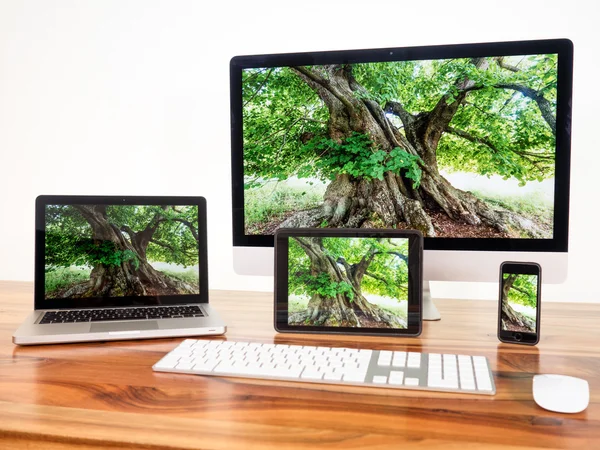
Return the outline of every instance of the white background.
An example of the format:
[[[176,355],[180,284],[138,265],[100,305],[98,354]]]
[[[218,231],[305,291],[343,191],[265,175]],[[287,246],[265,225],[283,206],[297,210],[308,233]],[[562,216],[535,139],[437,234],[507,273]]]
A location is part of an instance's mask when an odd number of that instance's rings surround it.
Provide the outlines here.
[[[38,194],[190,195],[208,197],[210,286],[215,289],[272,290],[272,278],[235,275],[232,264],[229,110],[229,58],[243,54],[405,46],[566,37],[575,42],[569,275],[565,284],[545,287],[545,297],[552,300],[600,301],[598,263],[599,245],[598,180],[600,175],[599,116],[600,94],[598,88],[600,39],[598,7],[587,1],[400,1],[260,1],[228,2],[121,0],[86,1],[48,0],[0,0],[0,280],[33,280],[34,200]],[[496,297],[496,284],[435,283],[432,290],[435,297]]]

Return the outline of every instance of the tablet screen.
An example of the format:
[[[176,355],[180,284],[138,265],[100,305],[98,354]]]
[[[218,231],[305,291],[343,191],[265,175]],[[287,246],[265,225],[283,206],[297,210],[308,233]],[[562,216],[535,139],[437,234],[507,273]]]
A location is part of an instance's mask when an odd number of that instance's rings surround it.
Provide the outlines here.
[[[415,275],[410,272],[416,267],[411,258],[419,259],[418,255],[411,255],[411,240],[409,236],[392,237],[383,235],[366,236],[335,236],[315,235],[300,235],[297,231],[285,239],[287,257],[277,269],[285,269],[285,277],[278,277],[278,281],[285,278],[285,297],[285,311],[281,311],[284,304],[278,304],[278,310],[285,313],[278,318],[280,323],[285,320],[284,328],[300,331],[319,329],[332,331],[346,329],[381,331],[387,330],[408,332],[409,326],[409,303],[413,313],[410,321],[414,322],[414,312],[418,310],[418,303],[413,300]]]
[[[408,276],[408,238],[378,238],[302,237],[290,237],[288,252],[288,324],[303,326],[340,326],[378,328],[407,328]]]

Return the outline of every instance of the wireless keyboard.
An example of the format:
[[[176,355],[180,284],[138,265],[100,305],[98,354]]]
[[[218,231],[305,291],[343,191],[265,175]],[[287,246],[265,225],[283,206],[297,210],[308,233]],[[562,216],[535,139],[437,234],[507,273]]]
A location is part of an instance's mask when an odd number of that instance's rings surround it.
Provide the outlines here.
[[[344,348],[239,342],[216,340],[200,340],[186,339],[153,366],[153,371],[217,376],[240,377],[348,385],[458,392],[465,393],[495,395],[495,385],[487,358],[478,356]]]

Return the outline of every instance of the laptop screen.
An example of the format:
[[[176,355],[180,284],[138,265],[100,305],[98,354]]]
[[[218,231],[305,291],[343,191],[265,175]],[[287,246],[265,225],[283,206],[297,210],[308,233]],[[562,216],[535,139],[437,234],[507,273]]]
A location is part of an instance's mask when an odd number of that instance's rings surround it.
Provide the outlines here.
[[[175,296],[200,295],[201,287],[199,251],[202,229],[199,222],[199,205],[169,204],[132,204],[123,200],[124,204],[45,204],[43,213],[44,219],[44,299],[50,303],[59,300],[67,301],[71,305],[90,305],[89,299],[122,298],[109,304],[122,304],[138,303],[134,298],[171,298]],[[149,303],[163,303],[155,300]]]

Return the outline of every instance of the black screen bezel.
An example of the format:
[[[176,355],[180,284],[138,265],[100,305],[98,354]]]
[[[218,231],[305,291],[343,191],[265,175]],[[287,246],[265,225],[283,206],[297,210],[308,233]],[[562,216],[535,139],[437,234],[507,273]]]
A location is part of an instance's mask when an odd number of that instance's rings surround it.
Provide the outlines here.
[[[573,44],[567,39],[522,41],[376,49],[236,56],[230,60],[230,88],[232,167],[232,197],[233,245],[251,247],[274,247],[274,235],[246,235],[244,224],[243,122],[242,83],[242,70],[249,68],[300,65],[333,64],[418,60],[535,54],[558,54],[557,106],[556,129],[556,150],[554,220],[553,238],[548,239],[476,238],[424,238],[424,249],[429,250],[471,251],[556,252],[568,252],[570,162]]]
[[[498,315],[498,339],[503,342],[524,344],[529,345],[534,345],[539,342],[540,330],[541,304],[541,266],[533,262],[512,262],[503,262],[500,267],[499,288]],[[537,288],[536,311],[536,333],[527,333],[510,331],[502,329],[502,291],[504,274],[522,274],[537,275]]]
[[[331,229],[315,228],[293,229],[288,228],[277,230],[275,234],[275,286],[274,325],[277,332],[351,334],[397,336],[419,336],[422,330],[422,294],[423,272],[423,238],[420,232],[412,230],[344,229]],[[341,327],[292,326],[288,324],[288,244],[291,236],[308,237],[334,237],[349,238],[356,237],[409,238],[409,244],[409,286],[407,324],[407,329],[392,329]]]
[[[184,304],[199,303],[208,303],[208,281],[206,213],[206,200],[202,197],[172,197],[138,196],[65,196],[41,195],[36,198],[35,263],[34,301],[36,310],[47,309],[76,309],[108,307],[147,306]],[[45,205],[71,205],[73,204],[131,205],[189,205],[198,207],[199,269],[200,293],[191,295],[102,297],[70,299],[45,299]]]

